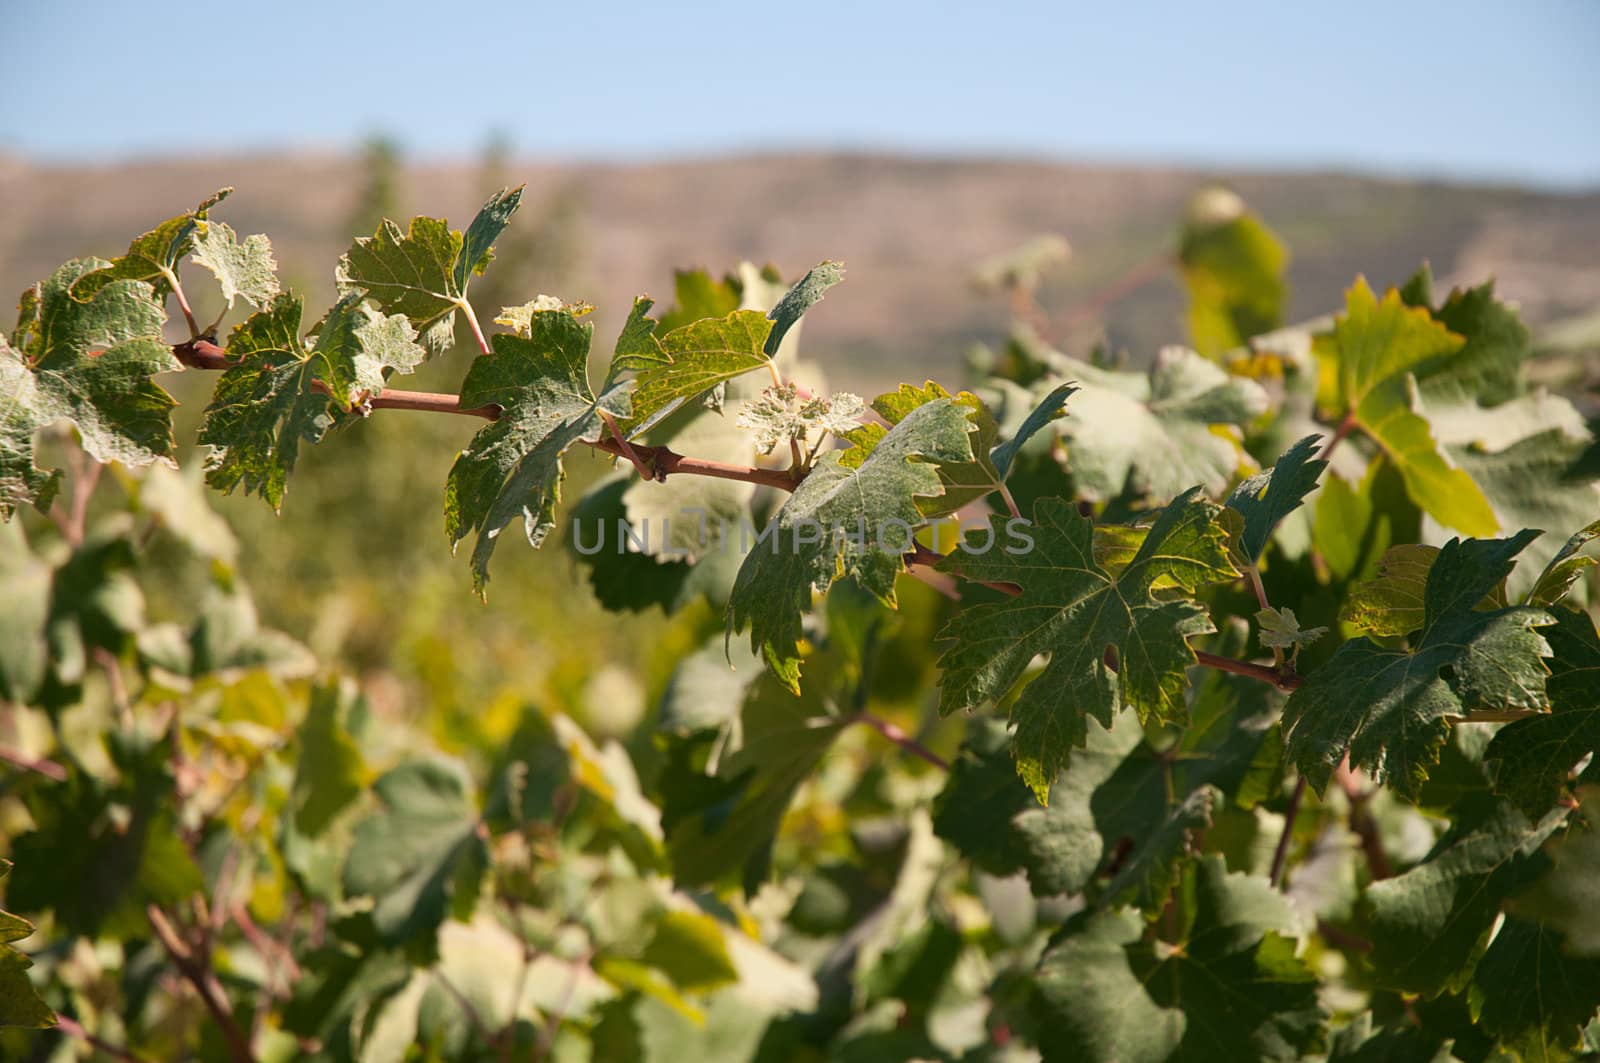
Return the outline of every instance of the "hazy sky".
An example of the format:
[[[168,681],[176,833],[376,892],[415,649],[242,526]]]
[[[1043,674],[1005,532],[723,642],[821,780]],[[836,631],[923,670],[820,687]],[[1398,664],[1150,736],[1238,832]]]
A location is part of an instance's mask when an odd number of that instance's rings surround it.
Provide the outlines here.
[[[1293,3],[1139,2],[767,2],[472,2],[465,0],[179,2],[0,0],[5,50],[0,69],[0,149],[55,160],[243,149],[338,146],[383,130],[416,155],[439,157],[473,152],[500,132],[518,152],[544,156],[622,158],[803,147],[833,147],[1293,167],[1331,166],[1395,173],[1526,180],[1566,186],[1600,185],[1600,2],[1593,0]]]

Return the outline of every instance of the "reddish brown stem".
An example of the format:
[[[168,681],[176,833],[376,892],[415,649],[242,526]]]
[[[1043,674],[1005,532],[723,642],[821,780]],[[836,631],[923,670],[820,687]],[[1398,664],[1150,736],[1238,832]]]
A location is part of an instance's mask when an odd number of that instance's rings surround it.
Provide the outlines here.
[[[1295,672],[1266,665],[1219,656],[1202,651],[1195,651],[1197,663],[1203,666],[1267,682],[1284,691],[1292,691],[1302,685],[1303,679]]]
[[[227,1042],[235,1063],[255,1063],[255,1058],[248,1038],[238,1024],[221,985],[194,951],[179,935],[166,915],[158,906],[150,904],[145,911],[156,937],[178,971],[194,988]]]
[[[1288,851],[1298,813],[1307,785],[1307,778],[1302,774],[1298,779],[1292,792],[1285,813],[1285,822],[1275,849],[1269,876],[1271,884],[1276,887],[1282,885]]]
[[[1336,427],[1334,432],[1318,453],[1315,460],[1328,460],[1335,449],[1357,426],[1357,418],[1354,411],[1349,411]]]
[[[51,760],[33,757],[5,747],[0,747],[0,760],[21,769],[34,772],[57,782],[65,782],[68,773],[61,765]]]
[[[145,1063],[142,1057],[125,1047],[115,1045],[86,1030],[79,1022],[67,1016],[57,1016],[57,1027],[60,1031],[81,1041],[103,1054],[127,1063]]]
[[[866,725],[905,751],[944,771],[950,770],[948,762],[908,734],[896,724],[868,712],[862,711],[851,718],[849,722]]]

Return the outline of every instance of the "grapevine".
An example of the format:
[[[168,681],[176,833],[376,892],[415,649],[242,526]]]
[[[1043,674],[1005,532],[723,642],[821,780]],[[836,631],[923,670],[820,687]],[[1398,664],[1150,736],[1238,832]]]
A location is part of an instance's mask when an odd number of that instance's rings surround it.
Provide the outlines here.
[[[334,267],[335,298],[319,318],[280,280],[270,241],[220,222],[231,188],[154,227],[115,259],[75,258],[21,294],[17,324],[0,342],[0,897],[0,1055],[40,1059],[59,1049],[127,1060],[762,1058],[1162,1060],[1565,1059],[1600,1051],[1600,938],[1592,907],[1600,807],[1600,637],[1594,622],[1600,482],[1592,427],[1572,400],[1528,384],[1534,339],[1489,282],[1436,296],[1428,269],[1385,291],[1358,277],[1330,317],[1286,325],[1285,249],[1243,205],[1191,214],[1173,259],[1145,265],[1068,322],[1173,266],[1189,297],[1189,338],[1139,368],[1056,350],[1036,288],[1065,246],[1043,240],[980,271],[1018,318],[1000,346],[971,351],[965,389],[913,381],[869,400],[827,387],[799,353],[803,320],[849,294],[841,264],[824,261],[788,284],[773,268],[678,275],[672,308],[638,296],[609,349],[596,350],[594,306],[545,294],[499,309],[472,303],[523,190],[497,191],[463,230],[424,215],[356,237]],[[559,542],[607,611],[665,616],[649,719],[631,734],[599,739],[563,710],[524,704],[467,748],[380,718],[365,688],[259,617],[242,575],[252,569],[204,489],[291,507],[302,457],[331,439],[425,413],[446,415],[460,446],[438,495],[446,540],[483,598],[514,526],[535,549]],[[188,453],[163,381],[213,380]],[[201,590],[153,618],[175,554],[202,565]],[[452,392],[403,388],[401,377],[457,366]],[[363,506],[362,472],[349,469],[348,505]]]

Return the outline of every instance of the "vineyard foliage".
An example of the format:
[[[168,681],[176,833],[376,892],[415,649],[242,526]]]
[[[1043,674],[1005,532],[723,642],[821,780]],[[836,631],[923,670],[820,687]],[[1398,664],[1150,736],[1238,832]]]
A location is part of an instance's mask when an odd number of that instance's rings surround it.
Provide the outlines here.
[[[73,259],[22,294],[16,324],[0,343],[0,1055],[7,1059],[412,1060],[1558,1060],[1600,1051],[1600,641],[1594,617],[1600,498],[1594,431],[1572,399],[1529,383],[1535,340],[1489,282],[1436,295],[1428,269],[1383,292],[1357,277],[1327,318],[1287,325],[1286,248],[1228,193],[1205,192],[1183,224],[1173,266],[1189,297],[1189,342],[1138,360],[1057,349],[1038,283],[1067,253],[1048,239],[983,267],[1017,313],[1011,334],[969,354],[964,382],[910,382],[871,400],[831,389],[799,352],[803,319],[850,293],[834,261],[787,282],[773,267],[679,273],[669,308],[639,296],[615,340],[595,335],[593,306],[533,292],[516,307],[473,304],[523,190],[504,189],[461,231],[431,216],[381,223],[336,262],[334,302],[321,313],[280,279],[269,240],[218,221],[228,189],[137,237],[120,257]],[[248,584],[279,594],[312,563],[364,552],[386,569],[377,604],[433,655],[397,684],[385,645],[339,653],[337,592],[294,631],[264,621]],[[501,597],[538,622],[495,658],[468,618],[427,634],[439,600],[392,542],[444,513],[437,548],[465,546],[451,592]],[[319,506],[315,529],[259,558],[230,529],[231,494]],[[506,692],[477,673],[539,653],[551,662],[543,687]],[[526,551],[498,547],[516,531],[563,561],[519,578]],[[421,448],[442,441],[448,475],[413,488]],[[399,389],[403,376],[453,383],[446,393]],[[210,397],[192,416],[165,389]]]

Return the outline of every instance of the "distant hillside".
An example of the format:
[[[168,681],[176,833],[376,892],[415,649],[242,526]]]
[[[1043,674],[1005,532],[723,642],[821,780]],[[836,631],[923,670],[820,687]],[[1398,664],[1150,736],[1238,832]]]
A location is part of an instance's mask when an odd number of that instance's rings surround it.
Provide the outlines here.
[[[955,367],[965,346],[1003,326],[1005,307],[973,292],[967,279],[974,264],[1040,233],[1060,233],[1075,251],[1042,293],[1046,307],[1063,312],[1172,243],[1186,197],[1199,185],[1218,180],[1233,188],[1285,238],[1292,250],[1293,315],[1306,316],[1331,308],[1357,271],[1379,284],[1396,282],[1427,258],[1445,284],[1494,277],[1534,322],[1549,321],[1600,307],[1600,193],[1559,196],[1508,188],[1415,183],[1340,175],[1234,176],[1179,170],[845,155],[805,155],[629,165],[504,164],[503,178],[530,186],[519,225],[536,232],[559,202],[566,240],[579,252],[551,293],[598,303],[602,334],[613,327],[638,291],[669,299],[673,267],[701,264],[720,271],[745,258],[775,263],[791,276],[824,257],[845,260],[850,278],[808,322],[807,349],[837,377],[866,385],[885,382],[902,363]],[[242,232],[270,232],[287,278],[325,297],[363,179],[355,157],[288,153],[274,156],[141,161],[106,167],[48,167],[0,157],[0,290],[13,294],[73,254],[116,254],[128,238],[224,184],[239,188],[222,216]],[[1138,358],[1181,337],[1181,292],[1165,276],[1112,307],[1105,321],[1092,314],[1066,340],[1079,347],[1103,334]],[[463,225],[484,194],[488,174],[475,164],[409,166],[398,181],[401,210],[443,214]]]

